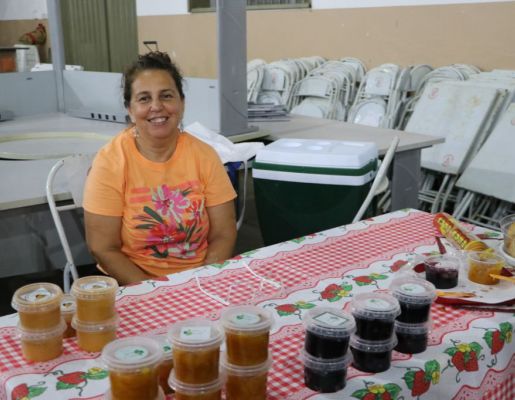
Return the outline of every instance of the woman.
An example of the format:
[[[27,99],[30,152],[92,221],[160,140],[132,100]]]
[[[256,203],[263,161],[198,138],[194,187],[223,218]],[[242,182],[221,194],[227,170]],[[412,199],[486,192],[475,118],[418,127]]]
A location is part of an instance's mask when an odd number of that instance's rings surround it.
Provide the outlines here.
[[[236,195],[219,157],[212,148],[179,128],[184,112],[184,97],[181,74],[166,53],[152,52],[138,58],[124,73],[124,101],[133,125],[120,133],[97,154],[86,182],[84,201],[86,237],[89,248],[101,268],[123,285],[211,263],[219,262],[231,257],[236,237],[235,214],[233,200]]]

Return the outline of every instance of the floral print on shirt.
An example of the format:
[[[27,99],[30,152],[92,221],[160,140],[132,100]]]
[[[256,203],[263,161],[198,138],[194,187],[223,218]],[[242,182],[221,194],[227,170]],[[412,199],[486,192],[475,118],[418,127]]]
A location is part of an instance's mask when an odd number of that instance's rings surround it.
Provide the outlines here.
[[[206,239],[208,227],[205,216],[205,201],[190,187],[171,187],[167,185],[162,185],[156,188],[151,189],[151,206],[147,205],[143,206],[143,212],[134,218],[140,222],[135,228],[149,231],[145,239],[145,249],[149,251],[150,256],[162,259],[173,257],[184,259],[194,258],[197,251]]]

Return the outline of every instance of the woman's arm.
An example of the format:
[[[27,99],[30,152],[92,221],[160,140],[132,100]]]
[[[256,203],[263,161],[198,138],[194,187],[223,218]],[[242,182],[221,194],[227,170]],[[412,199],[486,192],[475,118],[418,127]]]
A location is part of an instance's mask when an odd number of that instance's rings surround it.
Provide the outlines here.
[[[86,240],[89,248],[93,256],[101,267],[111,276],[117,280],[120,285],[124,285],[152,278],[152,276],[146,273],[121,252],[121,226],[122,222],[121,217],[104,216],[84,211],[86,235]]]
[[[231,200],[216,206],[206,208],[208,213],[210,226],[208,236],[208,248],[204,264],[209,264],[223,261],[232,257],[237,235],[234,202]]]

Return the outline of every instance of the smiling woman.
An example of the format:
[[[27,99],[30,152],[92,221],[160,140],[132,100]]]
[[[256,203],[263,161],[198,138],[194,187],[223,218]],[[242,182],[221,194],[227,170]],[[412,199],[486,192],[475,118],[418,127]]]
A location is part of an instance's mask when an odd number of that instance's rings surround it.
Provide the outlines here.
[[[236,195],[218,155],[212,148],[179,128],[184,112],[184,95],[182,87],[182,75],[166,53],[152,52],[142,56],[125,71],[124,78],[124,99],[132,124],[98,152],[87,180],[84,199],[86,234],[88,246],[102,269],[117,279],[121,285],[206,264],[223,261],[231,256],[236,237],[235,213],[232,201]]]

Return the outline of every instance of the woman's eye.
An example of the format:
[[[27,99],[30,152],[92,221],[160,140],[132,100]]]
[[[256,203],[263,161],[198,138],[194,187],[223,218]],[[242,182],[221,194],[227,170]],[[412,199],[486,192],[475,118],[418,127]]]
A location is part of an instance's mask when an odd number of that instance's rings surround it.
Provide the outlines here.
[[[165,99],[170,99],[174,98],[173,94],[169,93],[165,94],[164,93],[162,97]]]
[[[141,103],[143,103],[148,102],[149,98],[148,96],[145,96],[137,98],[137,101]]]

